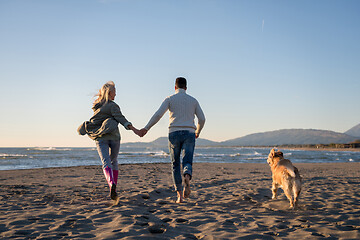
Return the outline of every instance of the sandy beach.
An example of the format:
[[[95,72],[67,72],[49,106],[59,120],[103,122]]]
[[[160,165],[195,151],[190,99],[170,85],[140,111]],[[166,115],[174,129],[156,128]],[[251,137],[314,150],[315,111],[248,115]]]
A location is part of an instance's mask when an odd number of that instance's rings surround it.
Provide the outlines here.
[[[120,165],[119,187],[120,203],[114,206],[108,198],[108,189],[100,166],[0,171],[0,239],[192,239],[360,239],[360,163],[336,163],[296,164],[303,178],[303,186],[298,209],[288,210],[289,204],[281,189],[278,200],[271,200],[271,173],[268,164],[240,164],[195,163],[191,197],[184,204],[176,204],[170,173],[170,164],[150,164]]]

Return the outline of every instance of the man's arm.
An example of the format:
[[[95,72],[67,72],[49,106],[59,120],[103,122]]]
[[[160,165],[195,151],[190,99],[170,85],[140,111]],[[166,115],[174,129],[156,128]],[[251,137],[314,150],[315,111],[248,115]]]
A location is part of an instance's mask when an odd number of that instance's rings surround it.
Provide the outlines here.
[[[158,110],[157,110],[149,121],[147,125],[143,128],[146,129],[148,131],[152,127],[158,122],[169,108],[169,100],[167,97],[163,102]]]
[[[195,115],[197,116],[198,120],[197,128],[195,132],[196,139],[197,138],[198,138],[202,129],[203,129],[205,122],[205,116],[201,108],[199,103],[198,102],[195,110]]]

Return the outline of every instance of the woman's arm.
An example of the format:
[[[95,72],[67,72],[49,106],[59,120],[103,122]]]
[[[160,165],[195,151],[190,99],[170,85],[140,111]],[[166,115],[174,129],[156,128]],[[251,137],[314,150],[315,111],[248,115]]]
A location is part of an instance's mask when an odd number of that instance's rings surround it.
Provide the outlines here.
[[[127,130],[132,130],[128,127],[133,124],[130,123],[121,112],[120,108],[117,104],[113,104],[113,106],[111,108],[111,114],[114,119],[119,123],[123,125]]]

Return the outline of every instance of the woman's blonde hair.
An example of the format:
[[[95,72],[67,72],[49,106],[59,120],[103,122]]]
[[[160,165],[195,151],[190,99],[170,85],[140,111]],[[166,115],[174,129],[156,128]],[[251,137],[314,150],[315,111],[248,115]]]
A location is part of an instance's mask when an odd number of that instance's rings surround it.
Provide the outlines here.
[[[115,83],[112,81],[110,81],[106,83],[100,88],[98,94],[94,96],[98,98],[94,101],[94,106],[99,103],[102,104],[107,103],[109,100],[109,96],[111,91],[115,91]]]

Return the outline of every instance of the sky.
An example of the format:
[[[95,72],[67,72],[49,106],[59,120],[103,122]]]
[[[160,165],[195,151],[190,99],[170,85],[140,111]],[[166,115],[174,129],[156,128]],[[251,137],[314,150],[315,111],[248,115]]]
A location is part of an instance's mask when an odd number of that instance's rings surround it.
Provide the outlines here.
[[[174,82],[176,77],[183,76],[188,80],[188,93],[198,100],[206,116],[206,123],[200,137],[215,141],[223,141],[259,132],[296,128],[329,130],[337,132],[344,132],[360,123],[359,103],[360,99],[360,1],[342,0],[307,0],[303,1],[259,0],[152,0],[66,0],[58,1],[36,0],[0,0],[0,147],[94,147],[94,142],[86,136],[78,136],[76,128],[92,116],[91,107],[98,89],[108,81],[114,81],[117,89],[116,101],[124,115],[136,128],[143,128],[165,98],[174,93]],[[168,113],[145,136],[141,138],[119,126],[123,142],[149,142],[168,135]]]

